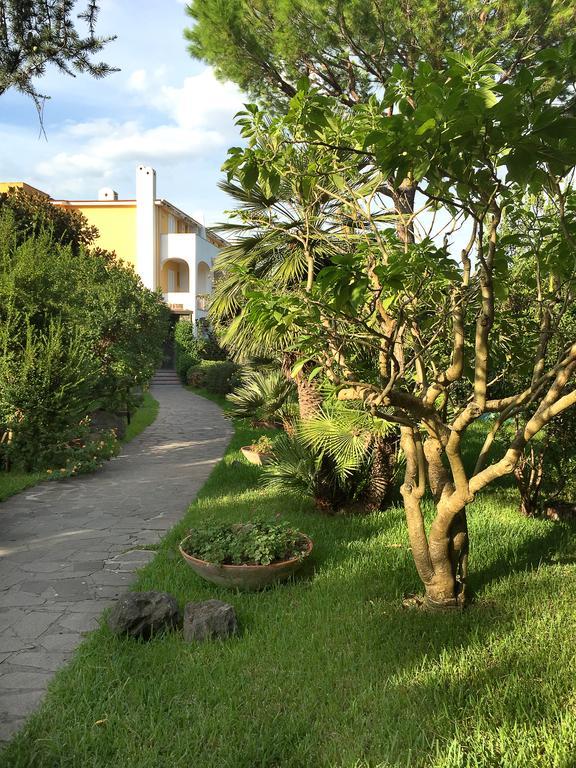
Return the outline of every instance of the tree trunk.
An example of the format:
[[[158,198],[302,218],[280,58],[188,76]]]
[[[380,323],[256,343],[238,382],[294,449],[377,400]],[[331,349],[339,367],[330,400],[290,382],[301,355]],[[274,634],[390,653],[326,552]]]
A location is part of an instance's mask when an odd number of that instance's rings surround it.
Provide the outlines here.
[[[468,562],[469,540],[465,507],[463,506],[452,518],[448,525],[441,523],[442,515],[438,514],[431,527],[429,538],[429,546],[433,572],[432,578],[425,585],[426,602],[429,607],[442,609],[461,606],[465,603],[468,569]]]
[[[376,510],[381,509],[383,505],[390,496],[393,488],[394,471],[398,446],[398,439],[396,435],[375,437],[372,450],[373,456],[369,483],[366,493],[366,506],[370,509]]]
[[[545,448],[539,451],[535,450],[534,446],[530,446],[529,451],[524,453],[514,469],[513,474],[520,497],[519,510],[522,515],[528,517],[533,517],[537,515],[539,507],[540,494],[544,475],[544,468]]]
[[[417,570],[425,589],[425,601],[427,606],[433,609],[455,608],[463,605],[465,600],[468,563],[468,535],[465,504],[469,499],[463,492],[457,492],[441,461],[442,447],[438,438],[428,439],[423,447],[417,430],[403,427],[401,444],[406,456],[406,467],[405,480],[401,490],[405,509],[411,548]],[[421,501],[425,492],[427,476],[436,505],[436,514],[427,536],[421,506]]]
[[[282,372],[287,379],[296,383],[300,420],[307,420],[314,417],[318,412],[323,402],[323,398],[314,381],[309,381],[305,369],[298,372],[295,377],[292,377],[292,367],[295,362],[295,355],[286,352],[283,357],[282,366]]]
[[[300,417],[303,421],[311,419],[318,414],[323,400],[321,394],[314,382],[310,382],[305,374],[302,371],[297,374],[296,379],[299,409],[300,413]]]
[[[416,516],[406,508],[412,552],[418,572],[425,588],[425,601],[427,606],[433,609],[445,609],[463,606],[466,598],[466,587],[468,571],[468,551],[469,543],[465,508],[461,509],[453,518],[446,530],[441,530],[442,526],[438,526],[438,516],[434,521],[428,540],[428,546],[422,545],[425,538],[423,524],[410,519]],[[408,506],[414,506],[412,501]]]

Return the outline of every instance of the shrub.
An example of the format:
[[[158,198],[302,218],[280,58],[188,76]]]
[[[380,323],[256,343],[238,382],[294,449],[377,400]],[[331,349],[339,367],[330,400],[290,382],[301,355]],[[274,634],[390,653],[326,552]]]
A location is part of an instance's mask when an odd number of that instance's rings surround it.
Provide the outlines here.
[[[99,364],[99,375],[94,383],[94,393],[109,410],[124,409],[129,391],[133,386],[147,382],[160,362],[162,344],[168,327],[169,312],[159,293],[146,289],[132,268],[123,265],[106,256],[88,251],[81,242],[75,252],[73,242],[66,242],[63,234],[57,237],[52,228],[33,230],[27,240],[22,240],[23,222],[16,222],[12,210],[0,210],[0,323],[7,323],[9,311],[17,311],[39,332],[45,332],[55,318],[68,331],[83,337],[85,345]],[[23,344],[24,332],[12,325],[13,344]]]
[[[260,482],[264,486],[282,494],[291,493],[303,494],[312,498],[318,510],[330,513],[340,510],[359,495],[362,490],[355,485],[358,478],[353,478],[351,482],[347,483],[340,480],[333,464],[322,452],[305,444],[298,434],[291,436],[282,434],[275,443],[271,462],[263,466],[263,471]]]
[[[0,193],[0,213],[11,216],[14,223],[14,233],[16,242],[21,243],[31,238],[36,238],[45,232],[49,232],[55,242],[64,245],[70,245],[74,254],[78,254],[82,246],[90,246],[99,234],[96,227],[89,224],[82,212],[54,205],[49,198],[41,194],[34,193],[18,188],[10,188],[8,192]]]
[[[334,512],[342,509],[364,511],[381,508],[389,498],[394,486],[395,466],[398,460],[396,438],[388,423],[366,412],[338,405],[329,410],[321,410],[315,418],[295,422],[293,434],[283,436],[275,442],[272,461],[264,467],[261,483],[281,492],[299,492],[312,497],[320,510]]]
[[[75,439],[62,452],[57,465],[54,469],[48,468],[47,473],[49,479],[58,479],[64,477],[70,477],[94,471],[102,466],[105,462],[119,453],[119,443],[114,430],[105,430],[97,435],[93,435],[85,439]]]
[[[201,318],[196,321],[197,336],[202,340],[202,358],[208,360],[227,360],[227,353],[220,345],[216,334],[208,318]]]
[[[174,327],[175,369],[182,380],[186,381],[187,373],[191,367],[195,366],[203,360],[211,360],[226,361],[226,353],[218,344],[215,333],[206,319],[202,318],[194,323],[182,320],[176,323]]]
[[[568,409],[562,413],[542,430],[524,450],[513,472],[513,476],[520,496],[519,508],[521,513],[529,517],[543,514],[545,506],[576,499],[576,458],[572,449],[576,440],[576,409]],[[518,419],[511,419],[502,429],[496,440],[500,451],[506,437],[511,438],[519,428]]]
[[[2,356],[0,360],[0,429],[6,437],[2,442],[4,456],[8,461],[29,471],[42,468],[55,461],[60,465],[71,442],[86,433],[85,417],[95,405],[93,391],[99,368],[78,333],[67,334],[61,322],[52,321],[46,331],[38,331],[24,318],[17,316],[2,329]],[[13,343],[13,326],[25,324],[26,332],[22,345]]]
[[[277,370],[269,371],[250,370],[243,374],[239,385],[227,398],[232,405],[231,412],[235,417],[250,418],[259,424],[274,426],[282,423],[286,404],[294,402],[296,398],[294,383]]]
[[[193,323],[181,320],[175,324],[174,329],[175,365],[176,370],[181,379],[185,381],[188,370],[193,366],[200,362],[204,345],[203,341],[195,335],[195,327]]]
[[[218,361],[204,360],[190,368],[187,375],[187,383],[194,387],[205,388],[212,393],[225,395],[229,393],[238,382],[239,365],[231,361]]]
[[[87,249],[97,232],[81,215],[62,211],[43,197],[13,193],[0,196],[0,409],[0,450],[4,460],[31,469],[48,465],[63,467],[63,456],[73,441],[82,438],[88,429],[80,425],[88,413],[98,407],[111,411],[125,411],[130,405],[130,389],[148,381],[159,363],[170,314],[159,293],[146,289],[133,269],[115,261],[113,254]]]

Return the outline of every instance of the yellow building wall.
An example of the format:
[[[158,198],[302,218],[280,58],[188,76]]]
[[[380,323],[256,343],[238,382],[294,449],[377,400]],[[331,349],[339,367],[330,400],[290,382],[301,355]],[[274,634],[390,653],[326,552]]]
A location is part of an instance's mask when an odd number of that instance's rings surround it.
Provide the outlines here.
[[[159,216],[158,221],[158,232],[160,235],[168,233],[168,212],[162,207],[158,207],[158,212]]]
[[[108,251],[115,251],[118,259],[135,267],[137,258],[136,227],[136,205],[132,204],[124,206],[92,206],[88,204],[74,204],[64,207],[73,208],[82,212],[90,224],[96,226],[99,232],[99,236],[94,244]]]

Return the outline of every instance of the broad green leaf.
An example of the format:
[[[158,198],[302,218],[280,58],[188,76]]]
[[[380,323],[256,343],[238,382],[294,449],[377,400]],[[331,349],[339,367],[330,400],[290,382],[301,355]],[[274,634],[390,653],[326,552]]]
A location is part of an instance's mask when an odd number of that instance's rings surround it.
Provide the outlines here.
[[[415,133],[419,136],[436,127],[436,121],[434,118],[430,118],[418,127]]]

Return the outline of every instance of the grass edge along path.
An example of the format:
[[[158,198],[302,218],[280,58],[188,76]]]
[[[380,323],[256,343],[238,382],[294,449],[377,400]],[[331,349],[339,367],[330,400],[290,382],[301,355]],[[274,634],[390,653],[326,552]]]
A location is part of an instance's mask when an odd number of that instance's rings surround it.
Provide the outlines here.
[[[104,625],[84,642],[71,664],[53,680],[44,704],[0,757],[0,765],[12,768],[157,768],[161,766],[217,768],[573,768],[576,749],[576,680],[574,658],[576,570],[573,531],[569,525],[522,519],[503,491],[481,496],[470,509],[474,603],[467,611],[436,615],[400,607],[403,592],[419,590],[400,509],[360,517],[323,517],[301,497],[277,496],[258,487],[259,469],[241,461],[238,449],[263,433],[238,422],[231,444],[183,520],[165,537],[153,562],[141,571],[134,589],[169,590],[183,603],[217,597],[235,605],[243,634],[225,642],[186,645],[177,631],[144,643],[113,637]],[[234,593],[202,582],[180,559],[176,546],[190,526],[206,520],[246,520],[255,515],[280,516],[314,538],[314,552],[299,581],[255,594]]]
[[[26,489],[34,486],[47,479],[46,472],[24,472],[12,471],[10,472],[0,471],[0,502]]]
[[[158,401],[148,391],[144,391],[143,400],[132,416],[124,437],[121,441],[122,445],[128,443],[141,433],[145,428],[153,423],[158,415],[159,407]],[[46,472],[18,472],[14,471],[8,472],[0,471],[0,502],[24,490],[49,479]]]
[[[121,441],[124,444],[128,443],[136,437],[155,421],[158,415],[159,409],[159,403],[152,395],[148,389],[143,394],[142,402],[132,415],[124,436]]]

